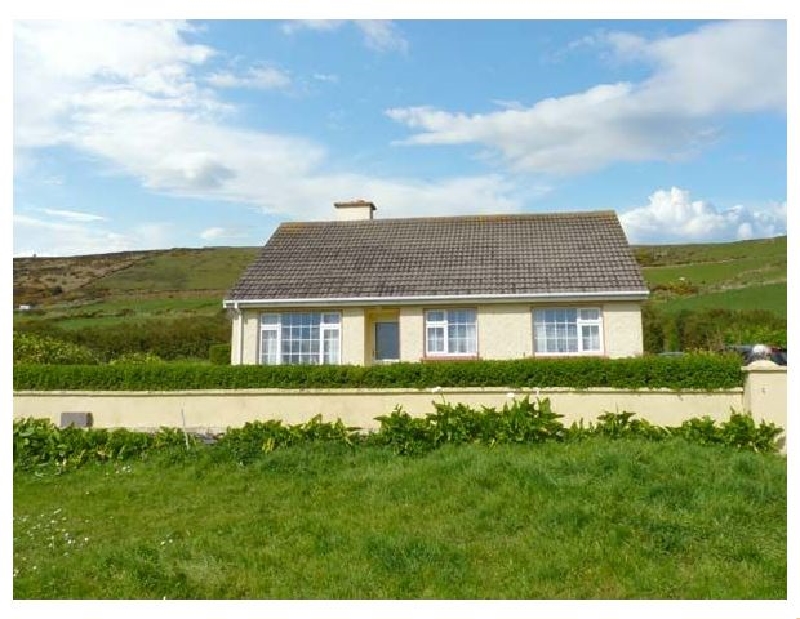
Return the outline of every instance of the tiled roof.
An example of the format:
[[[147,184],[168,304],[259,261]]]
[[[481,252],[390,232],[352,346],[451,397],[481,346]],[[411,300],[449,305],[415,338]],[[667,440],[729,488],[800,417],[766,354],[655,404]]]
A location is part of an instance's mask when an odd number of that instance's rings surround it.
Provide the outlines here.
[[[625,291],[646,291],[646,285],[614,211],[590,211],[577,213],[472,216],[439,218],[377,219],[359,221],[286,223],[279,226],[256,259],[247,269],[226,298],[231,300],[482,295]]]

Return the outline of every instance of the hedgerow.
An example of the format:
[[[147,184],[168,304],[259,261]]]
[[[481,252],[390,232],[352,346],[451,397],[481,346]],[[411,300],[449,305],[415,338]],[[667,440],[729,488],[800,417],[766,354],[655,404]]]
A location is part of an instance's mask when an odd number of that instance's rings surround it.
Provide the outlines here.
[[[186,363],[153,363],[87,366],[16,365],[14,369],[14,390],[66,390],[161,391],[203,389],[288,388],[425,388],[435,387],[583,388],[602,387],[633,389],[654,388],[687,389],[718,389],[742,387],[741,359],[736,355],[697,354],[680,357],[650,357],[618,359],[587,358],[419,363],[404,363],[370,366],[223,366]]]
[[[771,423],[756,424],[750,415],[732,411],[729,420],[718,424],[710,418],[693,418],[676,427],[659,427],[633,417],[632,412],[604,413],[595,424],[564,426],[546,398],[532,402],[526,397],[507,404],[499,410],[492,408],[475,409],[463,404],[434,403],[435,411],[425,417],[413,417],[398,407],[391,414],[376,417],[380,424],[378,431],[366,435],[359,432],[359,428],[347,427],[341,421],[323,422],[319,415],[302,424],[285,425],[279,420],[249,422],[240,428],[230,428],[211,446],[177,429],[163,428],[154,433],[99,429],[58,428],[47,420],[30,418],[13,421],[13,453],[15,470],[41,470],[47,468],[59,473],[93,462],[119,461],[147,457],[152,453],[168,454],[173,461],[203,453],[215,460],[226,460],[246,465],[280,448],[321,443],[337,443],[353,449],[373,445],[390,447],[397,455],[419,456],[446,445],[477,443],[488,445],[582,441],[590,438],[659,440],[676,439],[707,445],[723,445],[767,454],[777,450],[777,439],[784,430]]]
[[[684,309],[676,312],[667,312],[652,302],[643,304],[642,309],[643,335],[644,352],[660,352],[666,350],[690,350],[695,349],[718,350],[726,345],[763,343],[769,345],[786,346],[787,338],[786,319],[767,310],[733,310],[721,308],[713,308],[693,310]]]
[[[594,436],[613,439],[634,438],[659,441],[669,438],[679,438],[693,443],[725,445],[757,452],[769,453],[777,451],[777,439],[784,429],[763,421],[756,425],[751,415],[731,410],[730,419],[718,425],[711,417],[692,418],[675,427],[656,426],[643,419],[633,419],[634,413],[627,411],[616,413],[606,412],[600,415],[594,424],[573,423],[570,427],[565,427],[560,420],[564,416],[553,412],[549,398],[538,399],[534,402],[525,397],[506,404],[500,409],[483,407],[480,411],[463,404],[434,403],[435,411],[423,418],[411,416],[398,407],[391,414],[377,417],[381,429],[371,438],[380,444],[389,445],[400,455],[419,455],[448,444],[480,443],[485,445],[506,444],[529,444],[550,441],[565,442],[583,440]]]
[[[13,359],[15,364],[96,364],[98,360],[94,352],[87,348],[73,343],[34,333],[20,333],[14,330],[13,337]]]
[[[209,359],[212,364],[217,365],[230,365],[231,361],[231,344],[215,344],[210,346],[209,351]]]
[[[107,361],[131,353],[149,353],[169,361],[181,359],[208,359],[210,345],[230,343],[230,323],[223,313],[213,316],[201,316],[186,318],[123,321],[116,324],[87,326],[75,329],[60,328],[55,320],[39,320],[18,324],[15,328],[20,331],[39,334],[83,346],[93,351],[101,361]]]

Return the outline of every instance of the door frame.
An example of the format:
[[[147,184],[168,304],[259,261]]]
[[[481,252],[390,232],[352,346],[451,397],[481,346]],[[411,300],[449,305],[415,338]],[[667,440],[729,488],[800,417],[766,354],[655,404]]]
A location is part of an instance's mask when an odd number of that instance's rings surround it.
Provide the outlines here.
[[[400,361],[400,323],[399,319],[385,319],[381,320],[376,320],[372,322],[373,326],[373,339],[372,362],[374,364],[382,364],[398,362]],[[389,359],[377,359],[378,337],[377,331],[380,324],[388,324],[397,324],[397,358]]]

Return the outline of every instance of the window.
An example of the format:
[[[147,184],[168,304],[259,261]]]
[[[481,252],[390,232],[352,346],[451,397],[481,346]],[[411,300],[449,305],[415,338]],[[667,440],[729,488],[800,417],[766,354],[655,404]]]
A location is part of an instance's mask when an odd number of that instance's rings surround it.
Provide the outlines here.
[[[465,310],[430,310],[426,312],[426,355],[475,355],[477,351],[476,311],[471,309]]]
[[[266,365],[289,364],[338,364],[340,359],[340,314],[336,312],[283,312],[262,314],[260,322],[260,363]]]
[[[602,322],[600,309],[595,308],[558,308],[550,309],[533,310],[534,326],[534,352],[542,354],[579,354],[602,353]]]

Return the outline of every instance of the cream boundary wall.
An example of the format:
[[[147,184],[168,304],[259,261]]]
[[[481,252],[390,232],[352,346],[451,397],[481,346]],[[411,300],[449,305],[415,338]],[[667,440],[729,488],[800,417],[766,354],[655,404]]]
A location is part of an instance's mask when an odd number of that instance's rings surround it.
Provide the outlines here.
[[[778,366],[769,361],[760,360],[752,363],[746,367],[748,374],[743,395],[743,409],[752,411],[755,421],[758,422],[762,419],[768,422],[771,421],[780,427],[787,428],[787,366]]]
[[[474,406],[501,407],[510,400],[508,388],[457,388],[434,394],[428,390],[404,389],[313,389],[198,390],[167,392],[109,392],[29,391],[15,392],[13,398],[14,419],[31,417],[46,418],[58,425],[62,412],[92,412],[94,427],[145,430],[163,427],[182,427],[182,412],[189,430],[200,432],[220,432],[229,427],[238,427],[249,421],[279,419],[291,424],[301,423],[320,413],[325,421],[341,420],[347,425],[371,430],[379,426],[374,417],[390,413],[398,404],[413,416],[423,416],[433,411],[432,401],[462,402]],[[550,398],[554,412],[565,416],[561,421],[567,425],[582,420],[588,424],[605,411],[631,411],[654,424],[676,426],[687,418],[709,416],[718,421],[728,420],[731,410],[750,412],[757,423],[763,420],[787,429],[786,369],[766,361],[758,361],[745,368],[745,388],[712,391],[632,390],[601,388],[578,390],[564,388],[515,390],[512,397]]]
[[[400,361],[417,362],[424,358],[424,307],[404,306],[398,309],[356,308],[342,308],[341,339],[341,363],[346,364],[364,365],[372,363],[374,320],[399,318],[400,342]],[[509,304],[461,305],[477,309],[478,354],[481,359],[495,360],[524,358],[533,356],[533,337],[532,310],[536,307],[547,307],[551,305]],[[640,304],[633,302],[587,303],[581,304],[561,304],[557,306],[601,307],[603,315],[604,356],[615,358],[641,355],[643,351],[642,322]],[[244,319],[243,342],[243,364],[258,364],[259,316],[262,310],[252,309],[240,312]],[[239,315],[232,320],[232,337],[231,358],[233,364],[239,364]],[[292,308],[276,308],[270,311],[286,311]],[[445,307],[460,307],[454,304]]]
[[[262,389],[246,390],[201,390],[166,392],[15,392],[14,397],[14,418],[43,417],[58,425],[62,412],[92,412],[94,427],[140,429],[154,429],[162,426],[181,427],[183,409],[188,429],[219,431],[255,420],[280,419],[287,423],[301,423],[320,413],[328,422],[340,418],[347,425],[370,429],[377,428],[376,416],[390,413],[399,403],[410,415],[423,416],[433,411],[432,401],[462,402],[474,406],[501,407],[509,401],[508,388],[475,388],[471,389],[445,389],[435,395],[429,390],[403,389],[325,389],[303,390]],[[583,391],[568,389],[549,389],[538,392],[541,398],[550,397],[554,411],[565,416],[562,421],[568,425],[577,420],[591,421],[605,411],[628,410],[659,425],[678,425],[684,418],[707,415],[720,420],[727,419],[731,408],[742,409],[742,388],[712,392],[676,392],[669,390],[632,391],[613,389],[591,389]],[[516,390],[515,397],[536,396],[536,390]]]

